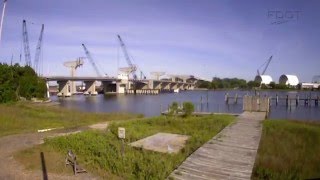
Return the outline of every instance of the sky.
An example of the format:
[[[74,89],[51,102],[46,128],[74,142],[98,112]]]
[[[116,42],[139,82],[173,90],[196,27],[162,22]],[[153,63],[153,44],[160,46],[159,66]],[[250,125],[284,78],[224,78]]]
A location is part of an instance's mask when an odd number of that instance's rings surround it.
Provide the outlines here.
[[[147,77],[151,78],[150,72],[162,71],[168,74],[192,75],[210,80],[214,77],[227,78],[235,77],[253,81],[259,67],[264,64],[272,54],[273,58],[265,74],[272,76],[276,83],[282,74],[296,74],[301,82],[310,82],[314,75],[319,75],[320,59],[320,1],[314,0],[272,1],[216,0],[123,0],[66,0],[8,0],[3,24],[2,39],[0,43],[0,63],[10,63],[13,55],[13,63],[25,64],[22,42],[22,20],[26,18],[32,61],[35,55],[35,51],[41,28],[41,23],[45,25],[41,60],[43,61],[41,74],[47,76],[70,75],[70,70],[63,66],[63,62],[75,60],[79,57],[86,57],[81,44],[85,43],[100,71],[111,76],[116,76],[118,67],[128,67],[117,37],[118,33],[122,38],[133,61]],[[97,76],[89,60],[85,59],[84,65],[77,70],[77,76]],[[22,57],[20,62],[20,53]]]

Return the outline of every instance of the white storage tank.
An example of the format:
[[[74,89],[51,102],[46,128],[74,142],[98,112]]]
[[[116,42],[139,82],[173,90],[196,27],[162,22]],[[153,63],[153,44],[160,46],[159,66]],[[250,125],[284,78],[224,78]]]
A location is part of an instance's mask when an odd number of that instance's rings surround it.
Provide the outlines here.
[[[297,86],[299,83],[298,77],[294,75],[288,75],[284,74],[280,76],[279,80],[279,84],[283,84],[293,86]]]
[[[259,84],[264,84],[269,85],[273,80],[271,76],[267,75],[258,75],[256,76],[254,81],[261,83]]]

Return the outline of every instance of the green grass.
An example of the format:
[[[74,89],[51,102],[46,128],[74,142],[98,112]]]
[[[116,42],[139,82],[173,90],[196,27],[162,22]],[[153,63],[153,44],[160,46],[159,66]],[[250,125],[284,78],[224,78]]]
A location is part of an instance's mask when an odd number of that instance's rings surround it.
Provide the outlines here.
[[[44,144],[39,147],[37,151],[34,151],[33,155],[24,151],[17,157],[23,161],[29,162],[33,160],[33,156],[39,156],[39,152],[48,149],[53,149],[65,155],[68,149],[72,149],[78,156],[81,165],[85,166],[88,171],[108,180],[109,179],[119,178],[122,179],[164,179],[177,167],[193,152],[199,147],[213,137],[225,127],[233,121],[234,117],[222,115],[216,115],[214,116],[180,118],[166,117],[157,117],[140,120],[121,122],[114,122],[109,126],[109,130],[104,132],[94,131],[89,131],[64,137],[59,137],[51,139],[47,139]],[[175,133],[189,135],[190,137],[185,146],[178,154],[167,154],[149,151],[125,145],[125,152],[123,156],[121,154],[121,142],[117,137],[117,127],[126,127],[126,144],[154,134],[160,132]],[[64,166],[62,163],[56,166]],[[60,170],[53,170],[54,173]]]
[[[253,172],[253,179],[299,179],[320,178],[320,124],[280,120],[267,120],[263,122],[263,132]]]
[[[123,120],[137,118],[142,116],[140,115],[129,114],[119,113],[90,113],[82,112],[75,110],[69,110],[58,107],[52,107],[41,105],[40,104],[36,105],[28,103],[16,103],[12,104],[0,104],[0,137],[12,134],[23,133],[35,132],[39,129],[54,128],[69,128],[83,126],[100,122],[114,120]]]

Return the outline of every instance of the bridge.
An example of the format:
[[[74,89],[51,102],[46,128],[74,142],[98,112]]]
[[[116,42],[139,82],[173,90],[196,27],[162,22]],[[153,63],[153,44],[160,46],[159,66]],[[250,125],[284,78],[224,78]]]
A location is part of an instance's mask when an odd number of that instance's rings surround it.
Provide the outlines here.
[[[46,76],[48,77],[43,77],[47,82],[56,81],[59,87],[57,96],[67,97],[77,93],[76,85],[75,82],[84,82],[85,86],[84,95],[97,95],[96,86],[97,82],[101,82],[102,87],[105,94],[111,93],[124,94],[136,93],[139,94],[158,94],[162,92],[172,92],[175,90],[193,90],[198,79],[193,76],[183,76],[185,77],[177,76],[173,76],[168,79],[158,80],[150,79],[136,80],[130,79],[126,77],[105,77],[67,76]]]

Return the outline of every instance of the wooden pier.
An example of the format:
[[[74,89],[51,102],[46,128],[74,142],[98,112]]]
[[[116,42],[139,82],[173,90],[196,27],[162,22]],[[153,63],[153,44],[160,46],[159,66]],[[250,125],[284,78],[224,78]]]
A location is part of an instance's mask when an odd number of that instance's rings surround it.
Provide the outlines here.
[[[289,95],[283,96],[281,97],[277,95],[273,96],[275,97],[268,97],[270,100],[270,105],[274,105],[278,106],[280,102],[284,102],[286,106],[292,105],[293,103],[298,106],[302,102],[304,106],[311,106],[312,104],[315,106],[319,106],[320,98],[320,96],[316,96],[306,95],[303,97],[299,97],[301,96],[297,95],[294,97],[289,97]],[[225,96],[225,102],[226,104],[230,104],[232,102],[235,104],[237,104],[239,99],[242,99],[247,95],[243,96],[238,96],[238,94],[233,95],[235,96],[230,96],[229,93],[226,93]],[[259,97],[266,97],[268,96],[264,96],[256,95]]]
[[[227,127],[188,157],[178,168],[171,173],[168,179],[172,178],[180,180],[185,179],[189,180],[197,179],[201,180],[212,179],[250,179],[256,156],[259,145],[262,129],[261,121],[265,119],[266,112],[245,112],[237,117],[237,121]]]

